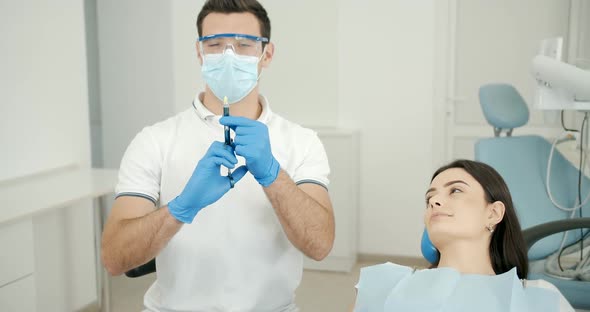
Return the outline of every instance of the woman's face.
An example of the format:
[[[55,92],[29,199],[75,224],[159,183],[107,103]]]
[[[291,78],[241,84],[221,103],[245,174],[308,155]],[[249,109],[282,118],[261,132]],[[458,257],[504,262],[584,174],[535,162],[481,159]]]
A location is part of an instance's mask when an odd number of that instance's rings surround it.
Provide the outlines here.
[[[434,178],[426,194],[426,208],[424,219],[431,241],[438,248],[448,241],[465,240],[478,240],[487,239],[490,233],[487,227],[498,223],[503,215],[503,203],[501,215],[498,215],[498,204],[486,203],[484,189],[471,175],[461,168],[452,168],[442,172]]]

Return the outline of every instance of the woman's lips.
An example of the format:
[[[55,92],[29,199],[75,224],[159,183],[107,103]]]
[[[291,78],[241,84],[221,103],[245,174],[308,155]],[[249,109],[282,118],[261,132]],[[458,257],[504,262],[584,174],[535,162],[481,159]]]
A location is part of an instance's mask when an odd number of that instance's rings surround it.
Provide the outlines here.
[[[453,215],[453,214],[441,212],[436,212],[431,215],[430,219],[439,218],[448,217],[452,217]]]

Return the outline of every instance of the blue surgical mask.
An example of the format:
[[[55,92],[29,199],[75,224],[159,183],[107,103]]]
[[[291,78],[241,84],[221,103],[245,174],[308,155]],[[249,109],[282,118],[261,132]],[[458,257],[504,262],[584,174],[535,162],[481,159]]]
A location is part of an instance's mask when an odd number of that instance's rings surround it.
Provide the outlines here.
[[[256,86],[259,78],[258,71],[258,63],[260,59],[254,56],[248,56],[236,55],[232,49],[228,49],[222,54],[205,55],[203,59],[202,71],[202,75],[206,83],[217,98],[223,101],[224,96],[227,96],[229,105],[240,101],[250,93]]]

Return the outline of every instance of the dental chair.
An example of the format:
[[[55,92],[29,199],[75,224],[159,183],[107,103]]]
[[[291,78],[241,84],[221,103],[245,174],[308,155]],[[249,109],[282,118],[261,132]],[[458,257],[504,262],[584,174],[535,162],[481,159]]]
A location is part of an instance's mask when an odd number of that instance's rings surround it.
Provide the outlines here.
[[[575,309],[590,309],[590,282],[575,280],[569,280],[549,275],[545,272],[544,263],[548,257],[559,250],[563,237],[563,232],[576,229],[568,233],[565,247],[581,240],[580,228],[585,236],[590,228],[590,203],[582,207],[582,213],[586,218],[568,218],[571,213],[557,209],[549,198],[546,189],[547,164],[552,144],[542,137],[535,135],[512,136],[513,129],[525,125],[529,118],[529,112],[525,101],[513,86],[506,84],[490,84],[480,87],[479,98],[482,110],[487,121],[494,129],[494,137],[481,139],[475,143],[475,159],[490,165],[498,171],[506,181],[512,196],[517,214],[520,221],[527,246],[530,265],[528,279],[544,279],[555,285],[563,294]],[[574,207],[578,196],[578,169],[556,150],[552,158],[550,188],[554,198],[561,206]],[[590,193],[590,180],[583,174],[581,186],[582,201]]]

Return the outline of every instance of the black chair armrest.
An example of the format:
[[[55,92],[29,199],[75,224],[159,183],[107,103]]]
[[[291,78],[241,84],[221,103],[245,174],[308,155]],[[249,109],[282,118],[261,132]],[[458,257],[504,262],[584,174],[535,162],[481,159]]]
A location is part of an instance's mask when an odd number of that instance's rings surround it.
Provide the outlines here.
[[[156,272],[156,260],[155,258],[142,265],[128,271],[124,273],[127,277],[134,278],[149,274],[155,272]]]
[[[590,217],[586,217],[584,218],[576,218],[564,220],[555,221],[542,224],[534,226],[523,231],[524,240],[528,250],[539,240],[550,235],[566,231],[583,228],[590,228]]]

